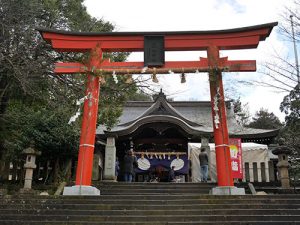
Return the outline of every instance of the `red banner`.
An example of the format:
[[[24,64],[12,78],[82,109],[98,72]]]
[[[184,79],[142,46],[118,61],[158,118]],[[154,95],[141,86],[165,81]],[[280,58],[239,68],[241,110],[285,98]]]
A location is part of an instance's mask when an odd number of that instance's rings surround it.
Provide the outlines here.
[[[229,143],[231,159],[232,172],[233,178],[236,178],[243,179],[243,169],[242,156],[242,152],[241,139],[237,138],[231,138],[229,139]]]

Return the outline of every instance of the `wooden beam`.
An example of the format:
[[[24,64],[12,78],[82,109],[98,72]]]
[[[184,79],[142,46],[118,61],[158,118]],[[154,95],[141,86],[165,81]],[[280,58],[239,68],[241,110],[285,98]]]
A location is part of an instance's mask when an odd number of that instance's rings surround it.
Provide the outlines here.
[[[228,39],[217,38],[205,39],[193,39],[189,40],[183,39],[165,39],[165,51],[185,51],[202,50],[206,50],[209,45],[219,46],[220,50],[246,49],[255,48],[258,46],[259,40],[260,38],[257,34],[256,36],[244,37],[236,37]],[[144,51],[144,40],[126,41],[128,40],[120,41],[116,41],[112,40],[108,41],[100,40],[83,41],[65,40],[59,40],[52,40],[52,44],[54,49],[61,51],[80,52],[84,52],[94,48],[100,43],[101,45],[101,49],[105,52],[139,52]]]
[[[99,67],[94,68],[93,72],[104,74],[111,74],[114,72],[119,75],[134,74],[167,74],[171,72],[176,73],[186,73],[207,72],[211,70],[211,68],[208,64],[208,60],[205,58],[201,58],[200,61],[177,61],[165,62],[165,65],[163,67],[155,68],[144,68],[144,62],[110,62],[106,60],[101,63]],[[249,72],[256,71],[256,60],[234,60],[230,61],[226,57],[220,59],[218,63],[218,69],[228,72]],[[64,63],[60,62],[56,64],[54,72],[59,74],[68,73],[81,73],[88,72],[88,67],[83,64],[79,63]]]
[[[220,50],[243,49],[256,48],[259,42],[265,40],[269,35],[273,27],[277,25],[277,23],[270,23],[250,27],[222,30],[200,31],[147,32],[111,32],[93,33],[73,32],[39,29],[44,39],[52,44],[53,48],[59,51],[78,52],[86,52],[100,44],[103,52],[129,52],[144,51],[144,36],[149,35],[160,35],[164,36],[165,43],[165,51],[179,51],[206,50],[210,45],[217,46]]]
[[[155,138],[144,138],[142,139],[138,139],[133,142],[136,144],[149,144],[153,143],[158,144],[186,144],[187,142],[187,141],[183,139],[173,138],[165,138],[161,139]]]

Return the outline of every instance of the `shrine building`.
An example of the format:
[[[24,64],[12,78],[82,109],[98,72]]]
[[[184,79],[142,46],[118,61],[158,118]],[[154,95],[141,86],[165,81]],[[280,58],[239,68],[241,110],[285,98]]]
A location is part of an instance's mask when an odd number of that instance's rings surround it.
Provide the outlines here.
[[[136,180],[141,182],[148,181],[153,173],[159,174],[160,181],[166,181],[169,168],[174,165],[176,169],[176,173],[184,176],[187,182],[190,168],[188,154],[188,143],[200,143],[207,148],[209,148],[209,143],[214,143],[210,101],[168,101],[164,93],[161,91],[153,102],[147,101],[128,101],[124,107],[122,116],[119,119],[119,123],[110,130],[107,130],[103,125],[97,127],[96,136],[97,142],[96,153],[101,155],[100,160],[104,170],[104,180],[110,180],[114,179],[114,168],[116,156],[120,162],[122,170],[122,160],[127,151],[133,149],[139,161],[139,168],[137,168]],[[235,116],[231,102],[227,101],[226,105],[228,128],[230,138],[241,138],[242,142],[251,142],[263,144],[268,144],[273,143],[274,139],[277,135],[279,130],[270,130],[247,128],[239,124]],[[117,180],[122,181],[122,171]]]

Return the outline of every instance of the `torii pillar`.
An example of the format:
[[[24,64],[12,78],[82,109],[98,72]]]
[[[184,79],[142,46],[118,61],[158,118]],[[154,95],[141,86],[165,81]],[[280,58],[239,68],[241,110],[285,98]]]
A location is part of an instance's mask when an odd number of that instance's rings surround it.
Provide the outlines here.
[[[211,190],[212,194],[217,195],[228,195],[235,194],[244,195],[246,191],[242,188],[238,188],[234,187],[232,172],[230,152],[229,145],[229,137],[227,123],[226,108],[225,104],[223,84],[222,79],[222,71],[219,70],[220,64],[219,50],[217,46],[209,46],[207,50],[208,60],[208,64],[210,67],[209,75],[210,93],[211,99],[212,117],[214,133],[215,146],[217,171],[218,187]]]
[[[92,170],[94,149],[96,128],[98,111],[98,107],[100,87],[100,83],[99,76],[95,76],[89,73],[87,74],[86,93],[87,99],[84,103],[82,123],[79,150],[78,162],[76,174],[76,185],[83,185],[90,186],[91,184]],[[96,48],[92,49],[90,54],[89,71],[92,71],[99,66],[102,58],[102,50],[97,46]]]
[[[86,94],[88,98],[85,100],[81,133],[78,163],[76,175],[76,186],[69,188],[69,194],[81,194],[84,188],[84,194],[99,194],[99,190],[91,187],[92,167],[98,109],[99,83],[99,77],[95,76],[98,72],[102,75],[111,75],[115,73],[119,75],[134,74],[168,74],[170,70],[175,73],[186,73],[205,72],[209,73],[213,125],[216,150],[216,158],[218,187],[211,190],[213,194],[244,194],[244,191],[234,187],[231,169],[230,151],[228,146],[229,138],[226,117],[226,111],[222,79],[222,71],[233,72],[245,72],[256,71],[256,60],[230,60],[226,57],[220,59],[219,50],[232,50],[256,48],[260,42],[266,39],[277,24],[277,22],[227,30],[207,31],[148,32],[106,32],[92,33],[72,32],[42,29],[38,29],[46,41],[50,42],[53,48],[58,51],[81,52],[90,52],[90,60],[87,66],[80,63],[56,63],[55,72],[61,74],[68,73],[87,73],[87,85]],[[190,50],[207,51],[208,58],[202,58],[198,61],[180,61],[164,62],[164,51],[192,51]],[[111,62],[107,60],[102,60],[102,52],[142,52],[144,50],[145,62]]]
[[[100,195],[100,191],[96,188],[91,186],[93,163],[95,140],[96,129],[98,110],[99,95],[100,89],[100,76],[95,76],[91,73],[98,67],[99,67],[102,59],[102,51],[98,44],[97,46],[90,51],[90,58],[88,66],[88,70],[90,72],[86,74],[87,78],[85,95],[88,98],[84,101],[83,112],[80,141],[78,159],[77,167],[76,172],[76,179],[75,186],[69,187],[65,187],[63,194],[66,195]]]

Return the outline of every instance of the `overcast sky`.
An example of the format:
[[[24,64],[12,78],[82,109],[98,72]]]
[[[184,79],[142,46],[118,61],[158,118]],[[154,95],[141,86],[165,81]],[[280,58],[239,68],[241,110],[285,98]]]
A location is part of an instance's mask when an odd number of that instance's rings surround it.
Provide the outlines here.
[[[135,0],[111,0],[107,1],[93,0],[85,0],[85,4],[89,13],[96,18],[101,18],[114,24],[117,31],[166,31],[211,30],[235,28],[255,25],[278,21],[282,20],[281,15],[284,7],[292,4],[293,0],[184,0],[153,0],[149,1]],[[227,82],[233,78],[237,80],[258,79],[262,79],[260,74],[256,73],[229,73],[224,75],[224,83],[225,89],[229,89],[226,95],[233,96],[240,96],[242,103],[248,103],[250,112],[254,115],[255,112],[261,108],[265,108],[274,113],[283,121],[285,115],[279,112],[279,105],[286,93],[280,93],[262,87],[244,86],[234,82]],[[158,88],[162,88],[165,93],[176,100],[210,100],[209,92],[208,77],[204,72],[200,74],[188,74],[186,83],[181,85],[179,75],[162,75],[158,77],[160,81]],[[260,69],[260,65],[269,60],[272,60],[271,56],[274,49],[280,52],[284,55],[291,54],[292,50],[287,47],[287,43],[281,41],[276,29],[274,29],[269,38],[259,44],[258,49],[243,51],[225,51],[221,52],[221,56],[229,56],[229,59],[253,59],[257,60],[258,69]],[[171,52],[173,53],[166,52],[166,61],[179,60],[198,60],[200,56],[205,56],[206,52],[189,52],[185,53]],[[129,57],[129,61],[143,61],[143,57],[142,53],[134,53]]]

